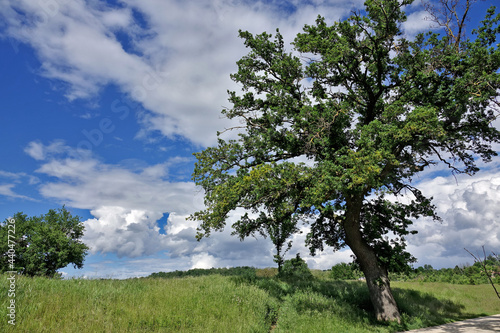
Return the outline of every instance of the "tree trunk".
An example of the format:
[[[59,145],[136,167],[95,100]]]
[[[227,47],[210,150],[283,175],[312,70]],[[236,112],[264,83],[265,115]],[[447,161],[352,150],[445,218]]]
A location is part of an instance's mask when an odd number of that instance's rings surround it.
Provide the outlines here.
[[[379,265],[375,251],[363,240],[360,228],[360,215],[363,198],[352,201],[347,201],[346,218],[344,223],[344,227],[346,238],[346,243],[351,249],[355,255],[365,276],[371,301],[374,307],[377,320],[382,321],[395,321],[400,322],[400,314],[391,290],[387,270]]]

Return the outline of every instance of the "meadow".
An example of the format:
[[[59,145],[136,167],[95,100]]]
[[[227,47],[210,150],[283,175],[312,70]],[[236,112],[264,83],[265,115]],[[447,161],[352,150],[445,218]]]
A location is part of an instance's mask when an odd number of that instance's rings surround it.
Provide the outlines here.
[[[0,288],[2,313],[0,324],[0,332],[276,332],[396,332],[430,326],[476,317],[500,313],[500,302],[490,285],[461,285],[433,282],[392,282],[393,290],[401,310],[403,319],[401,324],[386,324],[377,322],[373,316],[366,286],[363,281],[344,281],[332,280],[326,272],[313,271],[314,278],[305,280],[277,279],[273,269],[253,269],[249,268],[232,276],[229,270],[222,274],[216,270],[198,272],[196,277],[182,274],[121,280],[107,279],[74,279],[64,280],[16,276],[16,326],[9,325],[6,310],[9,303],[7,275],[1,276]]]

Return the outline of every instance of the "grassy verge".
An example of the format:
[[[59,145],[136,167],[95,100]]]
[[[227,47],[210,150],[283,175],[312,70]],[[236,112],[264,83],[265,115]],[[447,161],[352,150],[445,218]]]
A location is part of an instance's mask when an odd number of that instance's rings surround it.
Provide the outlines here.
[[[395,282],[391,284],[399,306],[405,317],[405,329],[414,329],[431,326],[439,325],[455,321],[496,314],[500,314],[500,301],[489,284],[473,285],[461,285],[445,283],[431,282]]]
[[[16,277],[16,327],[10,326],[6,315],[8,284],[5,276],[1,276],[0,289],[1,311],[0,332],[217,332],[394,332],[425,327],[475,317],[500,313],[500,302],[489,285],[454,285],[443,283],[393,282],[394,293],[403,314],[402,325],[387,325],[375,321],[365,283],[356,281],[333,281],[318,273],[313,281],[282,281],[272,276],[273,272],[257,271],[255,275],[235,276],[214,275],[165,279],[155,278],[120,280],[53,280],[42,278]]]

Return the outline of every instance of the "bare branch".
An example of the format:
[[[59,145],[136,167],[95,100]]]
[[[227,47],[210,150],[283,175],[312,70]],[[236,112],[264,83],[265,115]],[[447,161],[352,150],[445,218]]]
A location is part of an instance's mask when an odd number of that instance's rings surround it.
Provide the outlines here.
[[[497,290],[494,284],[486,266],[486,258],[487,260],[486,253],[483,245],[482,247],[484,256],[484,260],[482,260],[476,256],[468,250],[464,248],[474,259],[474,261],[480,263],[481,267],[482,265],[483,270],[494,290],[498,298],[500,299],[500,294]]]
[[[461,40],[465,37],[466,30],[465,32],[466,23],[469,19],[469,12],[473,4],[480,0],[466,0],[464,5],[459,5],[462,0],[439,0],[439,5],[437,6],[432,5],[429,1],[422,1],[424,8],[431,15],[425,19],[427,19],[437,24],[437,27],[441,27],[445,29],[446,34],[449,38],[449,42],[454,44],[455,48],[459,49]]]

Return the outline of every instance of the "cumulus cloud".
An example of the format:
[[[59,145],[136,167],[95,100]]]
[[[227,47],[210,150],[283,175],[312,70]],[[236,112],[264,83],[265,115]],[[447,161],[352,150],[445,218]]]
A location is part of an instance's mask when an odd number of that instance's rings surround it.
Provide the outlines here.
[[[497,251],[500,247],[500,177],[494,172],[487,171],[473,177],[439,177],[422,181],[419,185],[425,195],[434,197],[433,202],[436,204],[439,216],[443,219],[442,223],[426,220],[417,220],[415,226],[419,233],[409,238],[410,248],[417,257],[427,258],[428,262],[421,263],[447,267],[449,262],[459,262],[464,263],[471,260],[470,256],[465,252],[464,248],[475,251],[484,246],[486,250]]]
[[[129,257],[133,258],[155,254],[160,250],[165,248],[165,235],[160,234],[156,221],[164,215],[160,212],[150,212],[139,210],[132,210],[121,207],[104,206],[91,211],[91,214],[96,218],[85,221],[86,232],[85,233],[84,242],[89,245],[94,253],[114,253],[119,257]]]
[[[213,266],[266,265],[272,264],[271,243],[267,240],[250,239],[242,243],[232,235],[229,227],[222,232],[216,232],[209,238],[199,242],[195,240],[197,223],[185,219],[193,212],[203,208],[203,193],[191,182],[174,182],[167,180],[169,165],[179,166],[184,159],[176,158],[161,164],[141,167],[134,163],[132,168],[128,168],[124,165],[114,165],[106,164],[89,155],[83,157],[76,155],[71,147],[60,145],[58,150],[51,150],[52,144],[32,143],[28,147],[38,147],[40,151],[47,152],[37,172],[52,177],[53,181],[48,181],[40,184],[40,192],[44,197],[54,199],[75,208],[88,209],[94,218],[84,221],[86,229],[84,240],[91,248],[92,253],[113,253],[119,257],[134,258],[153,255],[159,252],[167,252],[169,258],[183,263],[182,268]],[[158,222],[167,212],[169,215],[166,226],[161,231]],[[229,219],[229,225],[242,213],[236,211]]]
[[[43,156],[44,160],[36,172],[53,177],[57,181],[41,183],[39,191],[44,197],[55,199],[76,208],[89,209],[95,218],[85,222],[86,226],[86,239],[95,252],[113,252],[121,256],[135,257],[154,253],[165,248],[166,241],[155,223],[166,213],[171,212],[186,215],[196,208],[196,196],[199,191],[192,182],[171,182],[165,179],[169,162],[130,170],[122,166],[105,164],[89,155],[83,157],[75,153],[74,149],[58,142],[57,149],[51,149],[55,144],[44,145],[38,142],[32,142],[27,146],[31,148],[36,147],[36,151],[42,154],[34,153],[32,148],[26,151],[35,158]],[[173,158],[177,165],[183,160]]]
[[[205,252],[204,252],[191,256],[191,263],[192,261],[191,269],[196,268],[208,269],[209,268],[215,267],[217,266],[217,262],[216,258],[209,254]]]

